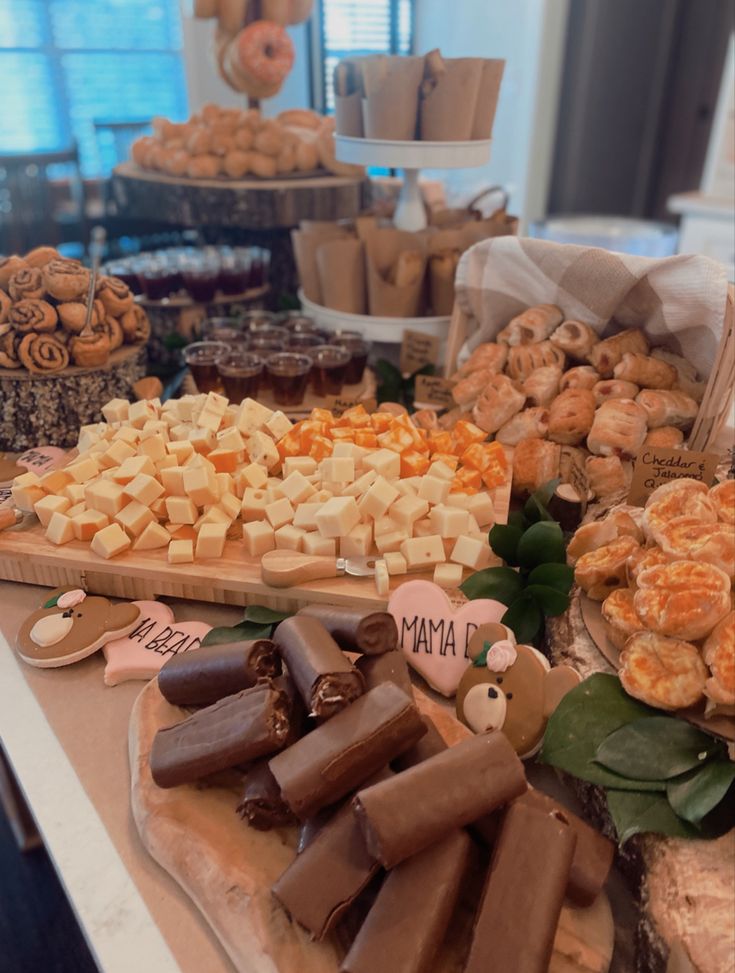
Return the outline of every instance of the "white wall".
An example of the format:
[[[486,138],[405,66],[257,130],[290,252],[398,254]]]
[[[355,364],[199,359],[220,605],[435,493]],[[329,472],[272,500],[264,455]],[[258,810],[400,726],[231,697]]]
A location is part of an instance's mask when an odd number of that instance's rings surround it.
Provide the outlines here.
[[[490,163],[479,169],[430,174],[442,177],[447,185],[451,203],[464,204],[478,189],[495,184],[502,184],[511,194],[510,210],[522,217],[524,223],[544,215],[550,173],[568,7],[567,0],[416,0],[416,52],[422,54],[437,46],[446,57],[479,56],[507,59],[494,126]]]

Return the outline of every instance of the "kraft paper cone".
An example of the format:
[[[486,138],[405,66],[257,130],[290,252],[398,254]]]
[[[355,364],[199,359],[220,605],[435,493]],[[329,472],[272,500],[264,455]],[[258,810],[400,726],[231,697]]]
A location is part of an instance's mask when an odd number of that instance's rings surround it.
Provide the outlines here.
[[[471,139],[491,139],[494,120],[505,63],[504,59],[484,59],[482,69],[471,134]]]
[[[322,243],[316,250],[316,259],[323,305],[333,310],[354,314],[366,314],[366,291],[364,250],[362,241],[347,239]]]
[[[444,72],[434,83],[430,91],[421,98],[419,109],[419,138],[425,141],[466,141],[472,138],[478,95],[483,72],[484,59],[477,58],[444,59]]]
[[[361,93],[357,91],[344,97],[335,94],[335,106],[336,134],[345,136],[360,137],[364,136]]]
[[[461,228],[461,232],[463,244],[461,248],[463,251],[476,243],[489,238],[508,235],[517,235],[519,222],[517,217],[508,215],[504,210],[498,210],[489,217],[482,220],[470,220]]]
[[[368,306],[369,313],[374,316],[391,317],[415,317],[423,314],[425,294],[426,239],[423,234],[405,232],[390,228],[381,228],[368,235],[365,240],[365,254]],[[402,287],[390,282],[390,276],[396,267],[399,255],[403,251],[420,252],[422,261],[420,277],[412,284]]]
[[[396,56],[380,56],[363,59],[361,63],[365,96],[362,102],[364,137],[371,139],[400,140],[414,140],[416,136],[419,91],[424,69],[424,61],[422,57]]]
[[[316,258],[317,250],[321,244],[335,239],[349,239],[348,231],[334,223],[313,224],[307,229],[292,230],[291,236],[296,264],[300,281],[305,295],[312,302],[322,305],[323,303]]]
[[[432,315],[447,316],[451,315],[454,304],[454,283],[457,265],[459,261],[460,251],[452,249],[433,254],[429,258],[429,295]]]

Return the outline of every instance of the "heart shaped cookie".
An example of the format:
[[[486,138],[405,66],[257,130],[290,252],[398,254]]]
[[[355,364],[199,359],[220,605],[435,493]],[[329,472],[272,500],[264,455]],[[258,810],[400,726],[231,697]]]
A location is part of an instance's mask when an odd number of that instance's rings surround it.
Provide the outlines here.
[[[491,622],[499,622],[507,609],[502,603],[489,599],[479,599],[468,601],[455,609],[443,589],[428,581],[416,580],[403,583],[391,595],[388,610],[395,618],[399,634],[399,643],[408,663],[436,690],[448,698],[455,694],[461,678],[469,663],[467,648],[472,635],[480,625]]]

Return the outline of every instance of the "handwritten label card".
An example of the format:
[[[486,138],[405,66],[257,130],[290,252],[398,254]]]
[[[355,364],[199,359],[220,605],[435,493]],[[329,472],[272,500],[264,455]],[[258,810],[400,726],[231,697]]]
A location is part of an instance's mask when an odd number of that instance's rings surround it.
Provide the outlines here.
[[[453,381],[438,376],[418,375],[415,382],[414,400],[416,405],[428,406],[443,409],[448,409],[453,407],[455,403],[452,397]]]
[[[629,503],[636,506],[643,506],[651,493],[658,487],[679,478],[691,478],[705,483],[709,486],[713,483],[716,470],[719,464],[719,458],[717,454],[659,447],[644,447],[639,452],[635,460],[633,477],[628,498]]]
[[[374,412],[376,407],[376,403],[375,399],[361,399],[338,396],[328,396],[324,407],[330,411],[336,416],[339,416],[347,410],[359,405],[362,405],[368,413]]]
[[[405,329],[403,333],[400,355],[400,370],[403,376],[409,376],[428,364],[436,365],[439,357],[440,337]]]

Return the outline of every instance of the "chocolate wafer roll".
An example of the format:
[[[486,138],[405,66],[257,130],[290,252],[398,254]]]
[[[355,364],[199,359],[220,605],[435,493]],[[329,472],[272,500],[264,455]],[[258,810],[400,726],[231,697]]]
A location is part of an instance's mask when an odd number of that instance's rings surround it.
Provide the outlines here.
[[[329,719],[364,693],[364,677],[356,670],[324,627],[318,620],[307,616],[293,616],[280,623],[275,632],[274,641],[307,707],[309,714],[321,719]]]
[[[320,940],[329,931],[346,911],[380,868],[379,863],[367,853],[362,833],[348,803],[342,807],[319,831],[276,882],[272,889],[273,894],[290,915]],[[392,776],[391,770],[383,769],[370,780],[376,782]]]
[[[429,717],[424,716],[423,720],[427,730],[426,734],[411,748],[400,755],[393,761],[392,766],[397,771],[402,771],[414,766],[445,750],[449,747],[433,722]]]
[[[288,695],[268,682],[264,682],[222,700],[197,712],[179,724],[159,730],[155,736],[150,756],[151,773],[156,784],[161,787],[171,787],[194,781],[210,774],[252,761],[275,752],[283,746],[289,732],[289,717],[290,709]]]
[[[323,828],[329,822],[336,812],[335,807],[329,807],[321,810],[301,823],[299,828],[299,832],[297,848],[297,853],[302,853],[312,842]]]
[[[158,675],[158,686],[165,699],[173,705],[186,706],[206,706],[218,700],[253,686],[260,679],[277,676],[282,672],[281,660],[272,641],[268,638],[199,647],[196,651],[173,655],[161,669]]]
[[[274,827],[282,826],[295,823],[295,818],[282,798],[280,789],[268,766],[268,760],[264,759],[256,763],[248,770],[244,787],[243,795],[237,809],[241,816],[247,819],[250,826],[258,830],[266,831]]]
[[[511,970],[515,973],[547,973],[560,914],[571,868],[576,840],[575,833],[556,812],[549,814],[518,801],[507,812],[497,844],[479,911],[474,926],[471,947],[464,973],[486,973]]]
[[[269,765],[291,810],[303,821],[317,811],[343,798],[398,755],[413,745],[427,731],[417,707],[407,695],[392,683],[382,683],[272,759]]]
[[[337,642],[343,650],[357,652],[368,655],[375,655],[396,649],[398,645],[398,630],[393,616],[386,612],[365,611],[364,609],[314,604],[301,608],[297,614],[317,618]]]
[[[437,841],[451,831],[470,823],[521,795],[527,787],[523,765],[502,731],[496,731],[471,737],[386,781],[359,791],[353,801],[353,807],[363,829],[369,851],[387,868],[391,868]]]
[[[387,681],[395,683],[410,697],[412,696],[412,686],[410,678],[408,665],[402,653],[397,651],[392,651],[373,656],[365,655],[356,661],[356,667],[365,679],[366,690],[370,690],[381,683]]]
[[[382,885],[375,901],[340,968],[340,973],[373,973],[380,970],[389,970],[393,973],[426,973],[430,970],[446,934],[452,914],[459,898],[463,878],[467,870],[472,843],[466,831],[458,830],[398,866],[389,873]]]

